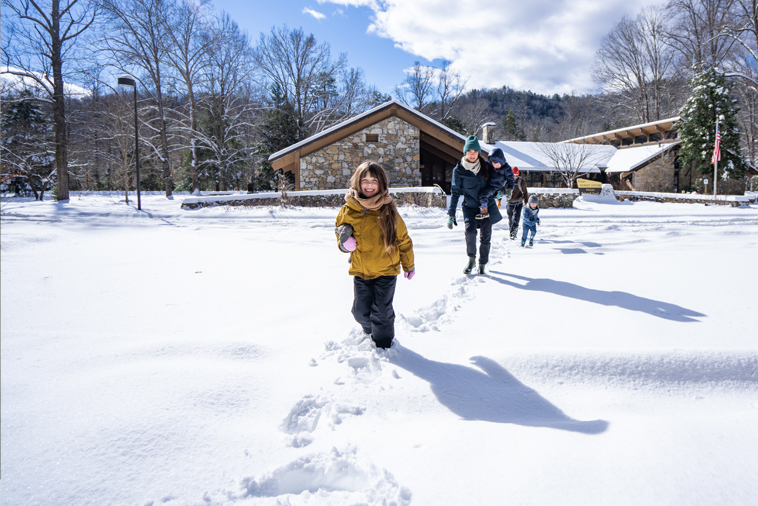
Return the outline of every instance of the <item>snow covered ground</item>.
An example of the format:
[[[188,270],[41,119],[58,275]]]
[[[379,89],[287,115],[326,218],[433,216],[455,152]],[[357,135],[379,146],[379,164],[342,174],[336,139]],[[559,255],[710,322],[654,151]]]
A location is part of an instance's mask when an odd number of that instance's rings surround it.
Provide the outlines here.
[[[1,209],[2,355],[2,477],[0,491],[3,505],[407,504],[602,505],[758,505],[758,335],[756,328],[758,209],[657,203],[600,204],[577,201],[575,209],[545,209],[533,250],[508,240],[504,224],[496,225],[489,275],[465,277],[461,272],[466,260],[462,225],[449,232],[442,209],[401,208],[415,246],[417,277],[399,280],[395,299],[397,348],[377,352],[363,339],[351,316],[352,280],[332,234],[337,209],[219,208],[181,211],[181,200],[145,195],[141,213],[115,196],[74,196],[68,204],[4,198]]]

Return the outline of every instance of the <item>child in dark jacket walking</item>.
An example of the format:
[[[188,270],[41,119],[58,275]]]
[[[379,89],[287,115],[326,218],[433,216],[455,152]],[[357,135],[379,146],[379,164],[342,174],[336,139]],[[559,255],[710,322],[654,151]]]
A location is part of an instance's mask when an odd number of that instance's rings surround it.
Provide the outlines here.
[[[341,208],[336,220],[336,233],[340,251],[351,253],[349,274],[354,276],[354,299],[352,313],[366,334],[370,334],[377,348],[390,348],[393,340],[395,314],[392,306],[397,275],[405,271],[404,277],[411,281],[415,274],[413,246],[405,225],[388,190],[389,186],[388,178],[382,166],[374,162],[365,162],[357,168],[351,179],[351,186],[345,198],[348,203]]]
[[[531,237],[529,240],[529,246],[532,247],[537,230],[537,225],[540,224],[538,201],[537,195],[533,194],[528,198],[528,205],[523,208],[523,223],[521,247],[524,247],[527,239],[528,232],[531,231]]]

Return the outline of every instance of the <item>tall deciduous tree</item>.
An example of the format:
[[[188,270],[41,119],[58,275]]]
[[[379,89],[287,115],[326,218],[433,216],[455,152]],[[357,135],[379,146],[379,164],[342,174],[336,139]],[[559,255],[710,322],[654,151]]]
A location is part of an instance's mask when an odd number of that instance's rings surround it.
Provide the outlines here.
[[[734,41],[721,36],[724,30],[735,22],[735,0],[670,0],[666,7],[666,15],[671,21],[667,35],[669,44],[681,55],[681,62],[686,69],[694,65],[705,67],[714,66],[720,66],[727,57],[734,44]]]
[[[231,185],[239,184],[241,177],[240,167],[250,158],[250,148],[241,138],[242,131],[249,124],[251,104],[246,86],[250,80],[253,68],[251,50],[248,38],[226,13],[218,21],[213,38],[217,41],[210,56],[210,64],[206,70],[205,95],[201,104],[203,115],[198,133],[199,144],[205,153],[203,164],[219,189],[225,190]]]
[[[167,60],[177,74],[177,80],[187,101],[186,114],[180,128],[189,140],[190,171],[193,191],[198,190],[198,141],[199,137],[198,118],[199,112],[198,93],[206,82],[207,70],[211,63],[211,54],[221,45],[217,33],[211,30],[210,7],[209,0],[194,2],[187,0],[181,0],[169,19],[171,28],[168,32],[169,38],[165,40]]]
[[[407,106],[415,109],[424,113],[434,99],[435,85],[435,68],[422,65],[416,61],[401,85],[395,87],[395,94],[398,100]]]
[[[615,105],[625,108],[628,118],[644,123],[661,119],[671,111],[666,110],[667,102],[666,88],[669,84],[674,70],[674,53],[667,44],[664,11],[656,7],[647,7],[635,19],[625,15],[602,40],[600,47],[597,51],[593,68],[593,79],[607,93],[616,98]]]
[[[137,77],[140,81],[140,92],[150,97],[155,113],[145,124],[147,132],[156,136],[153,142],[153,135],[142,135],[141,140],[149,146],[154,156],[158,158],[161,169],[161,174],[167,198],[172,195],[173,185],[169,141],[169,128],[165,91],[168,69],[167,47],[165,41],[170,40],[170,21],[173,5],[169,0],[103,0],[104,7],[109,17],[109,27],[108,34],[103,41],[103,48],[111,58],[110,64],[121,72],[138,73]]]
[[[3,0],[3,6],[12,13],[3,24],[6,46],[3,51],[4,62],[8,67],[5,72],[33,80],[46,95],[45,100],[52,104],[53,128],[55,143],[55,164],[57,176],[57,200],[69,200],[69,188],[66,103],[64,94],[65,66],[74,49],[75,41],[94,23],[97,14],[96,3],[77,0],[21,0],[14,2]]]
[[[327,43],[319,44],[312,34],[306,35],[302,29],[290,30],[285,26],[281,28],[273,28],[269,35],[261,35],[254,52],[255,61],[265,78],[266,87],[273,85],[279,88],[285,101],[292,104],[302,138],[307,137],[310,133],[311,122],[320,110],[320,101],[324,99],[323,90],[333,78],[337,82],[347,64],[347,57],[345,53],[340,53],[336,59],[332,59],[330,47]]]

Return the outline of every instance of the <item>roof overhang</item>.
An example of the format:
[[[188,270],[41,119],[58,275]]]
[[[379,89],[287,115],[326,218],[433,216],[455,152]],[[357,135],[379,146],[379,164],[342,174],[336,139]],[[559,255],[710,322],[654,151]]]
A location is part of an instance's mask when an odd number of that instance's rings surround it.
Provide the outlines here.
[[[626,138],[633,138],[642,135],[648,136],[657,133],[663,133],[674,129],[676,124],[682,119],[678,116],[653,122],[626,127],[567,140],[561,142],[568,143],[590,143],[594,144],[609,143],[616,140],[620,141]]]

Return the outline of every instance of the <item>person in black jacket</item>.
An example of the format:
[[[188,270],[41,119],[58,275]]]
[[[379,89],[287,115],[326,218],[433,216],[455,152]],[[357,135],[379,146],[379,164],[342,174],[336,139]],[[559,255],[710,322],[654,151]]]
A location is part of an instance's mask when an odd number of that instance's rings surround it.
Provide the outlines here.
[[[488,262],[491,242],[492,226],[502,219],[494,197],[498,190],[502,190],[505,176],[505,172],[496,171],[480,156],[481,150],[477,137],[472,135],[468,137],[464,145],[464,155],[454,168],[451,189],[452,196],[448,213],[447,227],[451,230],[457,223],[455,216],[459,198],[463,196],[462,210],[464,218],[466,245],[468,261],[463,274],[471,274],[476,263],[476,239],[478,230],[480,237],[478,274],[485,274],[485,267]]]

